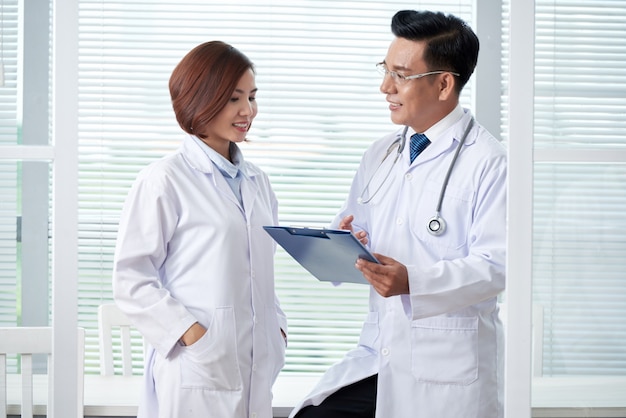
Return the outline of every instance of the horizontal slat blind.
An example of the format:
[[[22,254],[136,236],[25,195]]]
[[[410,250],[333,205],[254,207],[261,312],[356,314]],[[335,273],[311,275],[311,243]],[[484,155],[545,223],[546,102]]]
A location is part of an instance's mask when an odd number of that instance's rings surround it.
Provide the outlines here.
[[[14,161],[0,161],[0,326],[15,326],[18,321],[18,307],[17,303],[18,285],[18,217],[20,213],[18,205],[18,187],[20,166]],[[18,49],[18,9],[17,0],[4,0],[0,5],[0,65],[1,69],[0,86],[0,145],[16,145],[19,141],[18,137],[17,82],[16,78]]]
[[[536,42],[536,129],[535,142],[537,147],[571,148],[626,147],[623,133],[626,128],[626,67],[624,63],[626,51],[626,6],[622,0],[594,1],[544,1],[537,1]]]
[[[79,27],[80,191],[79,206],[80,321],[87,329],[87,363],[89,371],[97,370],[96,306],[111,299],[111,268],[119,211],[128,190],[139,169],[178,146],[182,137],[171,110],[167,85],[171,71],[185,53],[201,42],[217,39],[233,44],[253,60],[257,71],[259,113],[250,132],[250,142],[242,146],[246,158],[260,165],[269,175],[280,202],[279,216],[281,224],[327,225],[341,205],[364,149],[374,140],[393,129],[384,96],[378,91],[380,80],[374,65],[383,59],[391,39],[390,20],[396,10],[422,8],[452,12],[472,23],[472,2],[466,1],[411,2],[347,1],[240,1],[228,3],[220,1],[98,1],[80,0]],[[367,307],[367,287],[356,285],[334,286],[319,283],[279,248],[276,258],[277,291],[289,319],[290,337],[285,372],[321,373],[356,344]],[[472,85],[467,86],[462,100],[467,107],[472,101]]]
[[[626,327],[623,320],[626,315],[626,217],[623,210],[626,197],[626,164],[612,166],[601,164],[558,164],[540,163],[536,168],[534,282],[535,302],[544,308],[544,374],[554,375],[575,374],[622,375],[626,373]]]
[[[18,247],[17,236],[18,232],[17,227],[18,216],[17,201],[17,182],[18,168],[16,162],[0,162],[0,196],[2,203],[0,210],[0,326],[16,326],[18,320],[17,297],[18,293],[17,268]]]
[[[566,162],[537,161],[535,168],[533,302],[544,309],[543,373],[547,375],[626,375],[626,264],[626,163],[592,162],[573,157],[567,162],[568,151],[581,149],[608,151],[626,149],[626,2],[619,0],[596,1],[592,0],[538,0],[536,6],[535,149],[557,149]]]
[[[18,192],[20,177],[21,165],[14,161],[1,161],[0,166],[0,326],[14,326],[18,324],[20,311],[17,299],[20,291],[18,278],[20,274],[18,258],[20,253],[19,231],[19,218],[20,212]],[[0,64],[1,68],[0,87],[0,145],[15,145],[20,142],[18,137],[17,82],[16,78],[18,49],[18,9],[17,0],[5,0],[0,5]],[[7,370],[14,373],[18,367],[18,356],[9,354],[7,358]]]

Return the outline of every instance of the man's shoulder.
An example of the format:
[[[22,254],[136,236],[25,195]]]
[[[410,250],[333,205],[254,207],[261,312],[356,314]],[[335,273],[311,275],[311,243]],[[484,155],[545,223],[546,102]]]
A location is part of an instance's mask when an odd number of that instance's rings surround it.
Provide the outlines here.
[[[481,149],[483,153],[497,157],[502,156],[506,157],[507,152],[506,148],[500,139],[496,137],[489,131],[486,128],[479,124],[476,125],[477,132],[474,143],[477,147]]]

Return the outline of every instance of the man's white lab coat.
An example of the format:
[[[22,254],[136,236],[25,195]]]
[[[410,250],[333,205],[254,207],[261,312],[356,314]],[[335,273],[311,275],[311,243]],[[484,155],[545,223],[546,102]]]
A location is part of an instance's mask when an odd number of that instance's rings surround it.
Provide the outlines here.
[[[476,123],[470,131],[450,178],[443,202],[441,215],[447,223],[447,232],[438,237],[428,234],[427,223],[434,215],[443,181],[456,147],[471,117],[467,110],[462,118],[438,138],[410,165],[408,145],[380,190],[368,205],[356,203],[368,181],[374,176],[369,188],[374,191],[390,169],[396,151],[379,167],[382,157],[401,130],[377,141],[365,153],[345,205],[335,219],[334,226],[346,215],[354,214],[353,228],[368,231],[371,249],[405,264],[408,270],[410,294],[384,298],[371,289],[368,315],[364,323],[358,347],[349,352],[342,361],[330,368],[310,394],[293,410],[292,417],[303,406],[317,404],[341,387],[378,373],[376,418],[502,418],[503,362],[502,326],[497,313],[497,296],[505,287],[506,187],[506,152],[500,143]]]

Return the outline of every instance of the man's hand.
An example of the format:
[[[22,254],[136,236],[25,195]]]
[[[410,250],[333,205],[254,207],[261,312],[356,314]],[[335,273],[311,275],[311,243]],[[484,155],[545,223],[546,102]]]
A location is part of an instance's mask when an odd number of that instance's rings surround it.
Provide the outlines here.
[[[375,263],[359,258],[356,263],[356,268],[361,271],[364,276],[381,296],[386,297],[402,294],[409,294],[409,289],[408,274],[406,266],[389,257],[374,252],[373,255],[379,260],[381,264]]]
[[[348,215],[341,220],[339,224],[339,229],[348,230],[353,233],[360,242],[365,246],[368,242],[367,233],[364,231],[360,231],[355,234],[352,226],[352,222],[354,219],[354,215]]]

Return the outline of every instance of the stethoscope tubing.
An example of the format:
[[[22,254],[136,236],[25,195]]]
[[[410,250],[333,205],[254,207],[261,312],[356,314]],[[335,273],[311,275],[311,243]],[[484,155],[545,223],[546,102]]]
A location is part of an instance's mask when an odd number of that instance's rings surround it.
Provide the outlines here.
[[[443,199],[447,188],[452,171],[456,163],[459,154],[474,123],[474,119],[471,118],[458,145],[443,182],[438,201],[436,209],[436,214],[439,215],[441,211]]]
[[[451,174],[461,150],[474,123],[474,118],[472,117],[467,126],[456,149],[451,162],[449,166],[440,191],[434,217],[429,220],[427,225],[427,229],[432,235],[439,236],[446,230],[446,221],[440,216],[444,197]],[[398,147],[392,166],[393,167],[399,158],[405,146],[408,126],[405,126],[402,132],[397,139],[392,142],[379,164],[363,189],[363,191],[357,200],[358,204],[367,204],[375,197],[385,183],[391,173],[392,169],[390,169],[376,190],[370,196],[367,200],[363,200],[362,196],[368,188],[376,173],[391,153],[394,147]]]
[[[366,204],[370,202],[376,195],[385,183],[391,173],[391,169],[389,170],[378,187],[370,196],[366,201],[362,198],[364,191],[368,189],[370,184],[374,178],[375,173],[379,170],[382,165],[389,156],[396,145],[398,147],[395,158],[391,164],[392,168],[396,163],[401,155],[405,145],[406,138],[406,134],[408,130],[408,126],[405,126],[402,133],[399,137],[394,140],[387,149],[387,151],[374,171],[374,174],[370,177],[361,194],[357,199],[357,203],[362,204]]]

